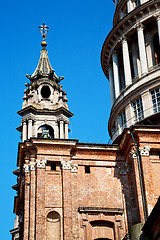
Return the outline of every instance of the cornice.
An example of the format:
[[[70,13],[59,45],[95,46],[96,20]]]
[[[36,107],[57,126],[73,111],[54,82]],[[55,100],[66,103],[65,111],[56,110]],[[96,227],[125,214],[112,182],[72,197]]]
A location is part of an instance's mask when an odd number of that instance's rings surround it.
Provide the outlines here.
[[[49,114],[47,115],[52,115],[54,114],[55,116],[60,114],[64,114],[68,117],[70,117],[74,115],[73,113],[72,113],[68,110],[62,106],[54,110],[44,109],[38,109],[34,107],[31,105],[17,112],[19,115],[23,117],[25,115],[30,113],[33,114],[40,114],[44,115]]]

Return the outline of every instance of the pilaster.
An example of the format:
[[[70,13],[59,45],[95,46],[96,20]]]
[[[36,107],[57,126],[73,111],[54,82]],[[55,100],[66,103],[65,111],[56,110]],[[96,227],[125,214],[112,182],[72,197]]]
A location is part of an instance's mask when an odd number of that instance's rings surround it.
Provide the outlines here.
[[[46,159],[37,159],[36,162],[37,166],[36,171],[36,208],[36,238],[37,240],[41,239],[45,239],[45,169],[47,161]]]
[[[73,164],[69,159],[62,160],[61,158],[62,170],[62,180],[63,184],[62,188],[63,194],[62,193],[63,203],[63,222],[64,240],[72,240],[73,238],[73,228],[72,221],[73,217],[72,206],[72,189],[71,178],[71,174],[76,173],[78,168],[78,166],[77,164]]]
[[[33,240],[35,236],[35,218],[36,220],[35,213],[35,201],[36,203],[35,194],[36,184],[35,169],[36,165],[35,158],[35,153],[33,152],[31,152],[30,159],[29,168],[30,166],[30,221],[29,236],[29,240]]]
[[[23,237],[24,239],[28,239],[29,237],[29,209],[30,193],[30,184],[29,167],[29,153],[26,153],[25,156],[25,163],[23,167],[24,173],[24,226]]]

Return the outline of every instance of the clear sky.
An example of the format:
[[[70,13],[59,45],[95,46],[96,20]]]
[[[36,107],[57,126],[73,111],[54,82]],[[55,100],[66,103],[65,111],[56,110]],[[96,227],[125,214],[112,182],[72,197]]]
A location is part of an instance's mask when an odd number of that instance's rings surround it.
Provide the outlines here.
[[[1,114],[0,122],[1,124],[1,136],[0,140],[1,152],[0,164],[1,168],[0,181],[1,194],[0,201],[0,211],[1,215],[0,222],[0,235],[2,240],[9,240],[11,237],[9,230],[14,228],[14,220],[13,207],[15,191],[11,189],[12,185],[16,184],[16,178],[12,173],[16,168],[18,145],[20,138],[20,134],[16,131],[16,127],[20,126],[21,119],[16,112],[21,109],[23,99],[25,84],[27,81],[26,74],[33,74],[39,60],[42,37],[37,27],[44,22],[50,27],[47,39],[46,40],[48,44],[47,48],[50,61],[53,68],[58,76],[65,76],[62,82],[63,88],[67,93],[69,108],[74,114],[70,122],[70,138],[79,139],[80,142],[103,143],[108,143],[109,139],[108,130],[108,121],[110,110],[110,100],[109,85],[108,81],[104,75],[101,67],[100,56],[104,40],[111,29],[114,11],[114,4],[112,0],[83,0],[79,1],[53,0],[52,1],[32,0],[23,1],[17,0],[1,0],[1,8],[0,13],[1,29],[0,46],[1,44],[0,57],[0,73],[1,92],[0,96]]]

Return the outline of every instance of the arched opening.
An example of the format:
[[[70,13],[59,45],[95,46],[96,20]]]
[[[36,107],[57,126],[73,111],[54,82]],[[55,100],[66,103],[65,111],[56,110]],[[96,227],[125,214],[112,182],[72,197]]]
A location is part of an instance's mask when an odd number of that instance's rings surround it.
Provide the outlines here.
[[[41,94],[43,98],[49,98],[49,97],[51,93],[49,86],[43,86],[41,90]]]
[[[155,64],[157,67],[160,63],[160,52],[159,37],[157,32],[154,36],[153,41],[154,46],[154,50]]]
[[[53,212],[49,212],[46,219],[47,221],[47,240],[60,240],[61,238],[61,228],[60,217],[59,213],[55,212],[57,211],[51,211]]]
[[[114,224],[111,222],[106,221],[102,220],[98,220],[94,221],[90,222],[90,223],[92,227],[92,238],[95,240],[111,240],[115,239],[114,234]]]
[[[41,126],[40,126],[38,130],[38,137],[47,138],[54,138],[54,131],[52,127],[46,124]]]

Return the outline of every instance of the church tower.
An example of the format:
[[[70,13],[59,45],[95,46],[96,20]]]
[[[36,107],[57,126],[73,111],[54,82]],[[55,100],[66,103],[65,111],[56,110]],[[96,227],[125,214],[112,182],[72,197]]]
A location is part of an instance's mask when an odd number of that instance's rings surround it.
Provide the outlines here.
[[[68,132],[69,118],[73,115],[68,109],[67,99],[66,96],[66,92],[62,90],[62,86],[60,83],[63,79],[63,77],[58,77],[56,74],[49,61],[48,54],[46,48],[47,44],[45,40],[48,27],[44,24],[39,28],[42,34],[43,40],[41,44],[42,48],[39,62],[36,69],[32,75],[26,75],[29,81],[30,82],[25,84],[26,88],[24,92],[23,103],[22,110],[18,111],[18,113],[22,118],[22,124],[18,129],[22,134],[22,142],[28,140],[32,137],[48,137],[53,138],[68,139]]]
[[[159,124],[160,106],[160,58],[159,54],[160,24],[160,0],[119,0],[115,0],[116,7],[113,24],[113,28],[107,37],[104,43],[101,56],[102,68],[110,83],[112,107],[109,122],[109,132],[114,144],[79,143],[76,139],[68,139],[68,130],[69,118],[73,115],[68,109],[66,94],[62,89],[60,82],[63,78],[56,75],[49,62],[46,48],[47,44],[45,40],[48,27],[44,24],[40,28],[43,37],[41,55],[37,68],[32,75],[27,75],[29,82],[26,86],[22,110],[18,112],[22,119],[22,124],[18,129],[22,134],[22,140],[19,144],[17,162],[17,169],[13,172],[17,177],[17,184],[12,187],[17,191],[14,203],[14,211],[16,215],[15,228],[11,231],[13,240],[123,240],[139,240],[142,235],[142,228],[151,216],[156,217],[152,212],[160,194],[160,128]],[[152,220],[148,221],[149,226],[153,225],[151,230],[147,227],[143,237],[149,234],[149,238],[142,239],[157,240],[160,235],[159,219],[154,225]]]

